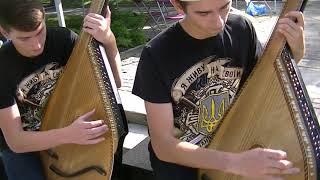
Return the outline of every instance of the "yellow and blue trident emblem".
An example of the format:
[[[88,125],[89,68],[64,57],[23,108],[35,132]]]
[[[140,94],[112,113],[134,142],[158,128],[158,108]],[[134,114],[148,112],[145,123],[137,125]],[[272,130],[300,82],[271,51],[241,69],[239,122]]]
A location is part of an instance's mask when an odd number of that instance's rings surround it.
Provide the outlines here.
[[[200,102],[199,112],[198,121],[198,129],[200,133],[205,134],[212,133],[217,127],[219,123],[223,117],[229,105],[229,96],[227,92],[219,94],[213,94],[204,99]]]

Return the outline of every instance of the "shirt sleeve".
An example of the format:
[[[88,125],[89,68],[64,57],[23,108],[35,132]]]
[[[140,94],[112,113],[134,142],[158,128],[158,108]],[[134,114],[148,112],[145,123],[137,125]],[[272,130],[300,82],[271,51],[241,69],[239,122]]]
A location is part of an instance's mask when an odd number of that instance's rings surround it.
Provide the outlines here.
[[[10,87],[7,83],[2,80],[4,79],[0,79],[1,86],[0,87],[0,109],[6,108],[11,106],[15,104],[16,103],[15,101],[15,97],[14,97],[12,88],[10,88]]]
[[[245,22],[240,24],[244,25],[240,28],[244,31],[242,31],[246,38],[245,38],[247,45],[245,50],[246,54],[245,56],[247,57],[243,65],[244,70],[243,75],[241,81],[241,85],[239,86],[242,86],[249,76],[257,63],[262,54],[263,49],[261,44],[259,40],[254,27],[250,20],[246,18],[243,18],[244,21],[241,22]]]
[[[248,67],[247,65],[248,71],[250,73],[258,61],[261,56],[263,52],[263,48],[261,43],[258,38],[257,34],[253,25],[249,20],[247,20],[248,28],[248,29],[250,32],[250,42],[249,55],[250,60],[248,62]]]
[[[58,44],[56,43],[55,42],[55,46],[58,46],[56,52],[60,57],[61,55],[61,65],[65,65],[71,54],[76,43],[78,36],[76,33],[71,30],[67,28],[60,28],[56,30],[59,31],[59,36],[57,37],[60,40]]]
[[[255,60],[256,58],[256,61],[262,56],[263,50],[262,44],[258,38],[255,30],[253,26],[252,32],[253,34],[253,56]]]
[[[70,56],[77,40],[78,36],[75,32],[71,31],[73,30],[66,29],[68,34],[67,35],[68,39],[67,37],[65,45],[66,55],[67,60]]]
[[[78,36],[74,31],[70,30],[70,38],[72,46],[72,48],[73,48],[78,38]]]
[[[146,101],[154,103],[166,103],[171,102],[170,91],[165,82],[165,79],[163,75],[163,70],[159,69],[160,67],[161,66],[157,66],[155,57],[154,57],[150,54],[149,49],[148,47],[145,47],[141,55],[140,61],[138,65],[134,83],[132,92],[133,94],[138,96]]]

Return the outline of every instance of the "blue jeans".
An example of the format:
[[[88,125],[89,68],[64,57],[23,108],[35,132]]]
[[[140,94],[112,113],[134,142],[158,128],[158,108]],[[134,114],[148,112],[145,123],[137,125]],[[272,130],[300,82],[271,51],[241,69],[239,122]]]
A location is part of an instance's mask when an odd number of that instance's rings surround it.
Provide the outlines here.
[[[10,150],[11,149],[6,149],[1,152],[1,154],[8,180],[45,180],[45,178],[43,170],[41,161],[39,155],[36,153],[15,153]]]

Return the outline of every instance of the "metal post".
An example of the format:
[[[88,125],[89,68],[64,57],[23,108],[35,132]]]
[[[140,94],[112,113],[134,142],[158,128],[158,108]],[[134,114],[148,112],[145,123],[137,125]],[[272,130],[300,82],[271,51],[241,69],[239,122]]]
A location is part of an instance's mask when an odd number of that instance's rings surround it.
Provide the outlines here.
[[[58,18],[59,26],[64,27],[66,27],[64,16],[63,11],[61,0],[53,0],[55,1],[55,5]]]

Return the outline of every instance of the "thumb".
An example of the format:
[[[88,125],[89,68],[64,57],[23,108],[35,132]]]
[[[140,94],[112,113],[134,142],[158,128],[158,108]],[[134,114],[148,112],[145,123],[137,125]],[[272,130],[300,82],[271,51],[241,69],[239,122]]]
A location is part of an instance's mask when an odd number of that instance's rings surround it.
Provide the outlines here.
[[[105,18],[108,19],[111,17],[111,11],[109,5],[106,7],[106,11]]]
[[[84,121],[88,121],[90,118],[90,117],[94,115],[95,111],[95,109],[93,109],[93,110],[86,113],[79,117],[78,119],[80,119]]]
[[[296,23],[298,23],[296,24],[304,29],[304,16],[302,12],[298,11],[291,11],[287,13],[286,16],[287,17],[293,18],[291,19]]]

